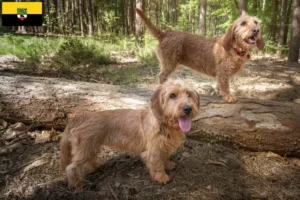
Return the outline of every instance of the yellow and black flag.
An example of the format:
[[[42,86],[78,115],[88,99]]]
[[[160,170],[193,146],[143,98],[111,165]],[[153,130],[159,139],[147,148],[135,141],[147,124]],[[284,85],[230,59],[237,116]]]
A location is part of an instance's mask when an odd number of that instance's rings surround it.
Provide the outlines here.
[[[2,2],[2,26],[42,26],[43,17],[42,8],[42,2]]]

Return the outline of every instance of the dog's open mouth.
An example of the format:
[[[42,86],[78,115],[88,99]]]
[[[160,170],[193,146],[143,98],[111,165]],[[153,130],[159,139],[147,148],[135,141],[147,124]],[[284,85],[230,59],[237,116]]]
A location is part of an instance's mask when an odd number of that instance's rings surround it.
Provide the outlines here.
[[[256,37],[254,36],[252,36],[246,39],[245,40],[246,43],[253,45],[255,45],[256,41]]]
[[[180,129],[184,132],[186,132],[190,131],[192,122],[191,121],[187,116],[182,116],[184,117],[179,117],[178,120],[179,125]]]

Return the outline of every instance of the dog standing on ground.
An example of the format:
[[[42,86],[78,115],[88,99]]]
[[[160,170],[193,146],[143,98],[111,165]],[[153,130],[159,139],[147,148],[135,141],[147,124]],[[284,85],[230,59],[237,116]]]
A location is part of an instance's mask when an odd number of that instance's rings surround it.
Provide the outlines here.
[[[87,171],[91,171],[98,167],[97,159],[96,155],[99,150],[100,146],[105,145],[115,149],[139,154],[149,170],[153,179],[161,183],[166,183],[170,177],[166,174],[165,169],[171,170],[175,167],[175,163],[169,160],[170,155],[173,154],[180,145],[185,137],[185,133],[191,129],[191,120],[197,115],[200,105],[200,95],[194,90],[184,86],[182,82],[176,82],[166,82],[160,85],[151,98],[151,109],[136,110],[124,109],[105,111],[76,117],[69,122],[64,131],[60,144],[60,156],[62,169],[66,169],[69,185],[75,187],[78,192],[82,191],[84,176]]]
[[[257,18],[249,16],[244,13],[238,18],[228,30],[225,35],[221,37],[207,38],[203,36],[189,33],[169,30],[170,31],[163,32],[153,25],[140,9],[135,9],[149,30],[159,42],[157,53],[160,63],[161,70],[159,75],[160,83],[165,82],[170,74],[180,65],[184,65],[190,68],[216,78],[218,83],[218,89],[224,100],[228,102],[236,102],[236,97],[230,94],[229,85],[229,78],[241,69],[244,64],[250,57],[249,51],[256,45],[261,51],[264,47],[264,40],[262,39],[260,26]]]

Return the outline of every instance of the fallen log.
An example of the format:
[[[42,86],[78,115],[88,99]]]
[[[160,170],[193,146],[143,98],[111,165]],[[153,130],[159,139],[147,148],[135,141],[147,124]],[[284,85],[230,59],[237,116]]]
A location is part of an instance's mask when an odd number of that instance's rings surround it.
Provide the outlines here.
[[[87,112],[123,108],[136,108],[147,107],[153,90],[149,89],[129,88],[118,86],[104,84],[85,82],[79,82],[63,79],[49,78],[7,74],[1,74],[0,79],[0,118],[10,122],[22,122],[28,124],[37,124],[42,127],[59,129],[63,129],[69,119],[77,115],[82,114]],[[189,137],[197,139],[212,141],[227,141],[248,149],[258,151],[272,151],[283,155],[300,156],[300,105],[292,103],[282,102],[240,99],[238,103],[233,104],[229,104],[223,101],[219,97],[207,96],[201,96],[201,110],[195,121],[193,130]]]
[[[272,151],[284,156],[300,156],[300,105],[294,103],[270,101],[239,99],[239,103],[231,104],[226,103],[214,97],[206,97],[202,98],[201,111],[195,120],[195,125],[194,130],[190,137],[197,139],[212,141],[223,141],[235,144],[248,150],[261,151]]]

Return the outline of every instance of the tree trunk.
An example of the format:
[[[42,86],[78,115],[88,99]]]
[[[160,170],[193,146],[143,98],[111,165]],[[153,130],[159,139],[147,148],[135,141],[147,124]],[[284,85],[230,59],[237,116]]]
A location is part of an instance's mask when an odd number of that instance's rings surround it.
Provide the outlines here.
[[[73,35],[75,32],[75,26],[74,28],[75,22],[75,2],[74,1],[76,0],[71,0],[71,16],[72,14],[71,18],[72,24],[71,22],[72,25],[71,26]]]
[[[280,29],[278,43],[277,57],[281,58],[282,56],[282,49],[284,42],[284,34],[286,26],[285,24],[286,18],[287,2],[287,0],[282,0],[282,7],[281,14],[280,25]]]
[[[4,119],[9,122],[23,122],[29,124],[35,124],[48,128],[63,129],[69,119],[77,115],[92,111],[96,111],[125,108],[141,108],[147,106],[151,95],[154,91],[141,89],[95,83],[81,82],[77,82],[63,79],[27,76],[6,74],[2,73],[0,79],[0,119]],[[272,151],[283,155],[300,156],[300,140],[299,136],[300,124],[300,105],[292,103],[269,101],[240,99],[238,103],[232,104],[222,101],[219,97],[205,96],[201,96],[201,109],[193,124],[193,128],[189,136],[196,139],[208,139],[209,142],[219,141],[220,142],[230,142],[238,145],[244,148],[257,151]]]
[[[58,7],[58,0],[53,0],[54,9],[53,16],[52,31],[56,33],[58,32],[58,11],[57,13]]]
[[[237,0],[232,0],[234,4],[238,11],[239,11],[239,6]]]
[[[299,57],[300,39],[300,0],[294,0],[294,7],[292,23],[291,36],[289,48],[288,62],[296,62],[297,64]]]
[[[48,20],[47,29],[47,33],[51,32],[51,16],[50,11],[51,7],[50,2],[51,1],[47,0],[47,6]]]
[[[141,18],[136,12],[135,18],[136,16],[135,25],[135,29],[136,45],[139,47],[144,47],[144,32],[143,23]],[[143,0],[136,0],[136,7],[142,10],[143,10]]]
[[[177,0],[173,0],[173,26],[176,26],[177,20]]]
[[[211,142],[218,141],[232,143],[249,150],[260,151],[272,151],[282,155],[300,156],[300,139],[299,135],[300,125],[300,105],[291,103],[270,101],[252,100],[240,100],[239,103],[231,104],[225,103],[213,97],[201,97],[201,109],[199,114],[195,121],[198,121],[194,128],[194,133],[192,133],[190,137],[206,139]]]
[[[169,15],[170,17],[169,10],[169,4],[168,0],[167,0],[166,5],[166,12],[167,16],[166,17],[166,21],[169,26],[170,22],[169,24],[170,21],[170,19]]]
[[[131,33],[134,34],[135,34],[135,13],[136,15],[135,10],[135,5],[134,7],[135,1],[133,0],[129,0],[129,4],[130,8],[129,6],[130,11],[129,9],[130,13],[130,21]]]
[[[247,10],[248,0],[240,0],[239,13],[240,16],[242,13],[243,12],[247,12]]]
[[[121,13],[122,27],[122,31],[123,35],[126,35],[126,27],[125,26],[126,22],[124,21],[126,21],[125,12],[124,13],[125,9],[125,5],[124,7],[125,3],[124,1],[121,1],[120,5],[121,9]]]
[[[253,11],[254,15],[257,15],[258,7],[258,2],[257,1],[259,0],[253,0]]]
[[[163,28],[165,28],[165,23],[166,25],[165,21],[166,23],[165,18],[165,9],[164,11],[165,4],[165,0],[161,0],[160,8],[161,14],[161,19],[163,23]]]
[[[65,26],[67,25],[65,15],[65,9],[66,1],[64,0],[62,1],[61,16],[61,21],[62,33],[65,34]]]
[[[158,26],[158,21],[159,7],[158,0],[156,0],[155,5],[155,25]]]
[[[88,27],[89,25],[89,30],[88,35],[91,36],[93,35],[93,20],[92,5],[92,0],[88,0],[88,19],[89,23]]]
[[[290,24],[290,20],[292,17],[292,12],[291,14],[293,0],[287,0],[289,1],[287,11],[286,22],[285,20],[286,28],[284,34],[284,45],[287,45],[288,32]]]
[[[277,37],[277,35],[276,37],[278,30],[277,32],[278,28],[277,23],[273,23],[278,21],[277,19],[279,7],[279,0],[274,0],[274,5],[273,9],[272,16],[270,24],[270,38],[272,41],[276,41]]]
[[[114,14],[115,12],[114,20],[115,21],[114,24],[115,29],[114,27],[115,30],[114,30],[117,35],[119,32],[119,24],[118,19],[119,21],[118,10],[118,0],[114,0]]]
[[[78,0],[79,8],[79,16],[80,26],[80,30],[81,36],[84,36],[83,19],[83,10],[82,5],[83,7],[83,2],[82,1],[84,0]]]
[[[200,34],[204,35],[205,37],[206,33],[206,15],[207,1],[205,0],[201,0],[200,13],[200,25],[199,30]]]

